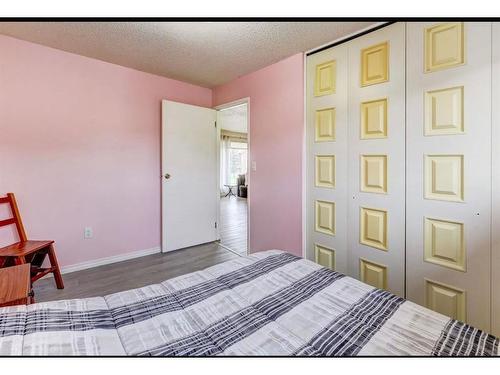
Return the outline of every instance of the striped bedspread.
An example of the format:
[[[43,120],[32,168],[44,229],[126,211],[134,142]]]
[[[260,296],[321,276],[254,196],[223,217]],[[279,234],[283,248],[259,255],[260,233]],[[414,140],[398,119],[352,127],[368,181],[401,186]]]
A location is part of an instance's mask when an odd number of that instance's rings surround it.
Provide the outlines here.
[[[384,291],[376,289],[351,278],[324,268],[314,263],[277,250],[272,250],[237,259],[154,285],[101,297],[41,303],[0,309],[0,355],[129,355],[152,356],[193,356],[222,355],[239,356],[266,355],[285,356],[398,356],[402,355],[431,356],[487,356],[499,354],[499,339],[458,321],[449,318]]]

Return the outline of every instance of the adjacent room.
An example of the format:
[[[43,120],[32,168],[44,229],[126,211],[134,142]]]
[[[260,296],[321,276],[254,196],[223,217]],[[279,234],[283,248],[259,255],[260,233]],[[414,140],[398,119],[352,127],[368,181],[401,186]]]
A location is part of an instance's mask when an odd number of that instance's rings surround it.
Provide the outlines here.
[[[220,217],[220,244],[242,255],[247,255],[248,195],[248,175],[247,171],[249,150],[248,139],[248,112],[247,103],[221,109],[218,113],[217,122],[220,132],[220,178],[221,182]]]
[[[0,20],[0,356],[377,356],[500,356],[500,139],[500,31],[498,20],[439,19],[185,20],[12,20]]]

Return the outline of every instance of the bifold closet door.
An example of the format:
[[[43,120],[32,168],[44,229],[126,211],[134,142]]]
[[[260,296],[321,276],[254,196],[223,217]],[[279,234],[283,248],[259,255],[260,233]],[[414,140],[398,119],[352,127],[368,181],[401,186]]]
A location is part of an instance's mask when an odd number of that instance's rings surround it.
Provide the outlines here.
[[[306,257],[325,266],[343,273],[347,271],[347,160],[347,83],[348,75],[347,46],[341,45],[307,57],[307,81],[306,98],[307,102],[306,123],[306,161],[307,165],[306,188],[306,210],[307,220]]]
[[[387,290],[404,297],[405,215],[405,28],[404,23],[396,23],[348,42],[349,60],[349,99],[348,174],[349,181],[348,194],[348,257],[349,261],[348,274],[376,287]]]
[[[407,298],[431,309],[486,330],[490,328],[490,246],[491,180],[491,23],[460,23],[407,23],[407,232]]]

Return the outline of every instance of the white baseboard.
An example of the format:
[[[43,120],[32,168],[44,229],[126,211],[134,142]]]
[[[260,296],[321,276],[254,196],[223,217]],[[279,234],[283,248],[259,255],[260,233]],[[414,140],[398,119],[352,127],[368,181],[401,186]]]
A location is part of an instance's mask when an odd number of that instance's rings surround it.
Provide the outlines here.
[[[97,259],[76,264],[67,266],[61,267],[61,273],[64,274],[83,270],[100,266],[114,263],[145,256],[150,255],[161,252],[161,247],[155,247],[149,249],[141,250],[113,256]]]

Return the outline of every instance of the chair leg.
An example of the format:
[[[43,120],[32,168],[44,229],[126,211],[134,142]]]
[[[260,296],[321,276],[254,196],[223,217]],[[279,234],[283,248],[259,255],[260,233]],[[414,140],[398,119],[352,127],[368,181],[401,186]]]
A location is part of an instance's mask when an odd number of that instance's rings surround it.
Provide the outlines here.
[[[54,278],[58,289],[64,289],[64,285],[62,277],[60,271],[57,259],[53,245],[51,245],[49,249],[48,254],[51,266],[53,269]]]
[[[29,294],[28,301],[27,305],[28,304],[34,304],[35,302],[35,298],[33,289],[32,289]]]

